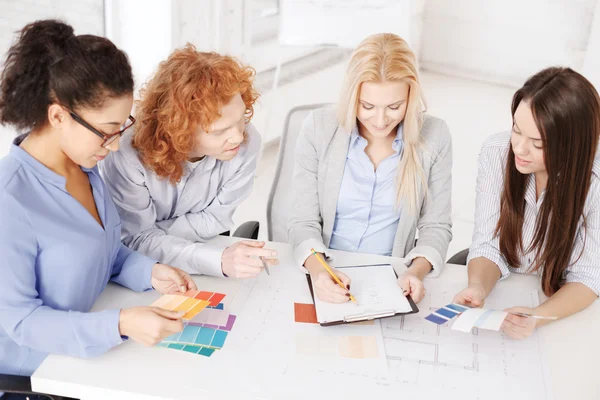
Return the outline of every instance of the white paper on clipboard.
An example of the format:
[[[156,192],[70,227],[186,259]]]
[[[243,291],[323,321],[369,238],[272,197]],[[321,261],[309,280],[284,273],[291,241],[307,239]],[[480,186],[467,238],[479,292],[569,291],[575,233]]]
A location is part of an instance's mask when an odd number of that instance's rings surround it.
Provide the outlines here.
[[[335,268],[345,274],[352,280],[350,291],[357,301],[358,305],[350,301],[342,304],[335,304],[324,302],[314,296],[317,318],[320,324],[326,324],[344,322],[350,322],[385,317],[398,314],[412,313],[417,311],[405,296],[397,283],[397,278],[392,265],[375,265],[340,267]]]

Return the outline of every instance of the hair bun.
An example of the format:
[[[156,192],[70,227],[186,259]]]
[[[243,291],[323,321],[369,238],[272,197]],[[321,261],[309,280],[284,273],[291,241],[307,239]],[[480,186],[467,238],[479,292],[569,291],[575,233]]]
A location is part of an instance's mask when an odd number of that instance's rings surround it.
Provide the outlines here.
[[[35,48],[38,52],[43,54],[45,49],[51,59],[55,60],[61,58],[65,54],[66,41],[75,37],[73,28],[69,25],[63,22],[56,20],[40,20],[27,25],[20,31],[20,42],[24,45],[23,47]]]
[[[27,25],[22,29],[21,34],[23,39],[29,38],[34,39],[42,37],[47,39],[58,45],[61,45],[68,40],[75,36],[73,28],[69,25],[63,22],[56,20],[40,20]]]

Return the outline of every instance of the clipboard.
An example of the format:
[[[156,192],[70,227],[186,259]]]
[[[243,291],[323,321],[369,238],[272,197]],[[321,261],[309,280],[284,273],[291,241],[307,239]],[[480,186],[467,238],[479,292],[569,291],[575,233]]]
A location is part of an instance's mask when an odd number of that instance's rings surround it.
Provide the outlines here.
[[[371,265],[364,265],[337,267],[335,268],[345,273],[350,272],[350,270],[363,272],[355,269],[362,268],[386,268],[387,270],[382,273],[386,274],[388,279],[392,276],[395,278],[392,282],[396,287],[399,295],[405,300],[398,300],[404,303],[397,306],[393,304],[389,307],[383,306],[378,308],[376,311],[351,313],[350,308],[344,304],[354,304],[349,302],[339,305],[344,307],[349,310],[347,313],[340,314],[338,318],[331,319],[329,318],[319,318],[319,312],[318,303],[322,303],[319,299],[315,299],[311,278],[309,274],[306,275],[308,285],[317,313],[317,320],[321,326],[331,326],[343,324],[391,317],[399,315],[413,314],[420,311],[410,296],[405,297],[396,282],[397,276],[393,268],[390,264],[373,264]],[[365,297],[353,291],[353,293],[360,305],[361,300],[360,297]],[[382,282],[386,285],[386,289],[390,290],[389,282]],[[390,274],[389,270],[394,273]],[[353,282],[358,283],[353,279]],[[352,286],[357,288],[357,285]]]

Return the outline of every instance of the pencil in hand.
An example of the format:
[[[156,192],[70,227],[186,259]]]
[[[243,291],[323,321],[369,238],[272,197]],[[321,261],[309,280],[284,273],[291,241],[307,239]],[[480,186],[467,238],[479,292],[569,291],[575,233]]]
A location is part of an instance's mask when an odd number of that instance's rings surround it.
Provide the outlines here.
[[[267,274],[270,275],[270,271],[269,270],[268,265],[264,257],[262,256],[260,256],[260,259]]]
[[[341,281],[335,274],[331,268],[316,251],[312,247],[311,251],[316,257],[321,264],[322,264],[325,269],[330,275],[335,282],[342,288],[346,290],[348,290],[347,289]],[[354,296],[348,292],[350,296],[349,296],[352,301],[357,305],[358,305],[358,303]]]

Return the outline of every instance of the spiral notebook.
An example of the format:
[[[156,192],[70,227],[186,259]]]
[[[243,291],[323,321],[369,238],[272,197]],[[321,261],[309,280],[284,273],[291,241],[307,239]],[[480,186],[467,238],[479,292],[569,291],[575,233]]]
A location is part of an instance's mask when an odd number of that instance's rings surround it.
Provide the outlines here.
[[[414,302],[409,296],[405,296],[397,283],[397,276],[392,266],[388,264],[336,267],[337,270],[347,275],[352,280],[350,293],[357,299],[358,305],[350,301],[342,304],[334,304],[321,301],[314,293],[314,289],[309,274],[307,277],[315,305],[318,323],[325,326],[389,317],[404,314],[418,313],[418,309]]]

